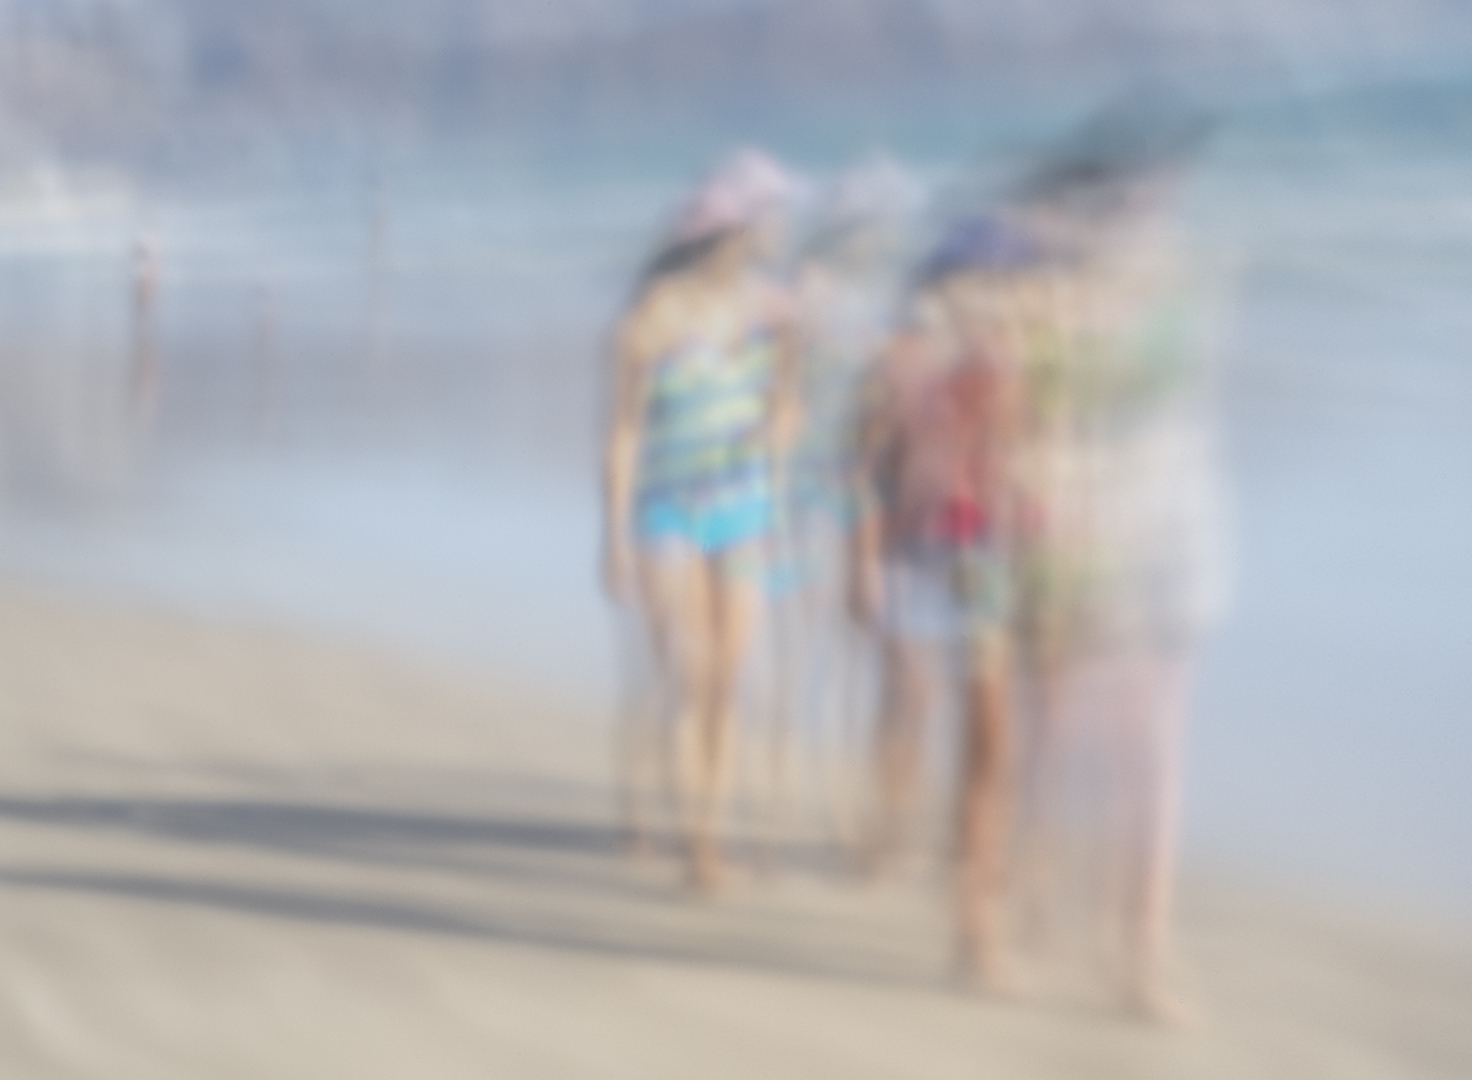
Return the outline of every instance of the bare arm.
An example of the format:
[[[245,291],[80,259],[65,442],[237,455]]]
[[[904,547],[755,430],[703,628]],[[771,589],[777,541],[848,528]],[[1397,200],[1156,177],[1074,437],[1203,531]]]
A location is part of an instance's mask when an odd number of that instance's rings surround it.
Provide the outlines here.
[[[886,383],[891,351],[904,346],[894,341],[876,361],[862,383],[856,417],[848,479],[855,516],[848,542],[848,580],[850,613],[856,621],[865,625],[876,625],[883,607],[883,581],[881,572],[884,525],[882,504],[878,484],[879,463],[895,434],[891,400]]]
[[[1037,436],[1038,418],[1028,391],[1026,368],[1036,332],[1037,305],[1027,303],[1036,300],[1024,287],[1014,287],[1008,314],[994,347],[1001,360],[992,413],[976,434],[979,438],[976,477],[979,491],[990,492],[993,511],[1001,517],[994,524],[1006,544],[1016,540],[1022,524],[1021,508],[1028,491],[1024,457],[1026,441]]]
[[[784,297],[777,295],[769,299],[769,317],[773,328],[776,366],[771,397],[771,432],[773,461],[783,463],[795,446],[802,424],[801,373],[803,335],[792,306]]]
[[[1026,489],[1019,466],[1025,428],[1027,402],[1019,352],[1004,368],[998,395],[994,453],[998,464],[1002,489],[996,505],[1003,518],[999,523],[1004,541],[1009,547],[1017,538],[1021,523],[1020,505]]]
[[[621,603],[632,595],[634,572],[632,529],[632,504],[641,439],[646,389],[646,366],[642,349],[643,328],[648,316],[641,306],[629,313],[619,328],[614,343],[614,382],[610,421],[604,456],[604,524],[603,575],[605,588],[612,599]]]

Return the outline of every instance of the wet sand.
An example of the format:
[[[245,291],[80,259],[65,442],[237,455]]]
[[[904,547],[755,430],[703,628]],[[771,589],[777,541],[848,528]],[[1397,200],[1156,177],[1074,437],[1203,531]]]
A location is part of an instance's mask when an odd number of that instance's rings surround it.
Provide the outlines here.
[[[859,890],[799,858],[775,881],[738,880],[721,900],[691,903],[666,860],[634,864],[622,857],[606,772],[607,735],[593,708],[511,680],[266,629],[242,629],[115,609],[7,585],[0,593],[0,1074],[9,1077],[625,1077],[1451,1077],[1472,1073],[1472,935],[1464,926],[1311,901],[1241,879],[1193,876],[1182,904],[1182,975],[1208,1019],[1198,1031],[1163,1031],[1123,1019],[1096,988],[1066,980],[1007,1004],[961,995],[945,985],[945,930],[933,881]]]

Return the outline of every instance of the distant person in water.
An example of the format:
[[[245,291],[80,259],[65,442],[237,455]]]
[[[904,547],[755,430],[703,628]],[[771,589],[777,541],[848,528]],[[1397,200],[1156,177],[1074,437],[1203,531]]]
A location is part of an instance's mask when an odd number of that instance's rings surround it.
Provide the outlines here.
[[[701,891],[717,887],[724,871],[719,827],[731,771],[739,682],[766,593],[769,541],[776,514],[772,472],[796,431],[796,331],[788,299],[761,271],[780,242],[784,204],[793,186],[783,167],[757,150],[734,154],[691,195],[616,332],[615,385],[605,463],[605,582],[615,600],[635,602],[650,634],[660,681],[690,883]]]
[[[158,243],[151,233],[142,230],[136,238],[132,252],[132,347],[128,388],[129,404],[135,429],[147,433],[156,418],[160,388],[160,375],[157,340],[156,309],[161,263]]]
[[[1010,611],[1014,457],[1020,422],[1020,334],[1015,307],[1016,280],[1035,258],[1029,239],[995,219],[969,219],[955,224],[920,269],[911,312],[869,378],[855,471],[861,511],[852,538],[852,598],[858,615],[876,629],[883,642],[883,689],[874,750],[877,805],[868,845],[872,869],[883,870],[901,850],[912,817],[922,768],[923,734],[940,692],[945,661],[955,660],[962,721],[957,815],[956,960],[963,977],[994,986],[1002,976],[1000,901],[1011,797]]]

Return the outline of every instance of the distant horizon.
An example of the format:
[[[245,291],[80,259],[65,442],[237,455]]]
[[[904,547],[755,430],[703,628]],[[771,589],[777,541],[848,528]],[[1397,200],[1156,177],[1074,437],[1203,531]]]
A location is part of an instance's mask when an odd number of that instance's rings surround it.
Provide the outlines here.
[[[1100,7],[1082,0],[967,4],[952,0],[569,0],[547,4],[496,5],[465,0],[376,0],[367,7],[335,1],[156,0],[124,6],[99,0],[0,0],[0,133],[13,148],[138,160],[194,141],[227,143],[273,133],[286,138],[413,141],[486,137],[615,137],[622,132],[763,124],[791,113],[869,111],[879,118],[923,106],[944,110],[977,95],[1021,110],[1096,96],[1142,80],[1234,97],[1455,74],[1457,58],[1472,57],[1472,22],[1453,0],[1419,0],[1413,4],[1297,2],[1264,17],[1255,5],[1137,0]]]

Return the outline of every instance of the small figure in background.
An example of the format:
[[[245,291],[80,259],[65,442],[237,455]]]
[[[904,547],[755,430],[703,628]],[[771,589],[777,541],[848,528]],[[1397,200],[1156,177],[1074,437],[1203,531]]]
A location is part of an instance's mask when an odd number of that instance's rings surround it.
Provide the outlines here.
[[[254,328],[251,363],[254,392],[252,421],[257,435],[264,439],[274,434],[281,418],[282,396],[280,361],[278,345],[278,292],[270,280],[263,278],[256,282],[251,292]]]
[[[157,316],[156,307],[161,267],[159,245],[151,232],[144,230],[138,233],[132,249],[132,343],[128,384],[128,395],[135,432],[147,433],[156,421],[161,389],[161,375],[157,341]]]

